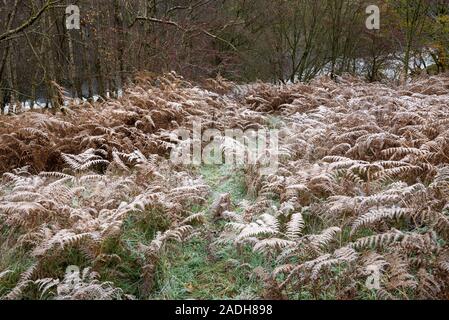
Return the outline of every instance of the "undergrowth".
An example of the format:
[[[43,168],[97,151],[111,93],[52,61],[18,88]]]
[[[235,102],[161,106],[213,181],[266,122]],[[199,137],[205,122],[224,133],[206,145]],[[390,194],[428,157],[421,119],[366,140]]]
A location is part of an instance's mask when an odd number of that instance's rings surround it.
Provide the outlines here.
[[[449,130],[449,78],[445,75],[420,80],[401,87],[366,83],[349,75],[333,80],[322,76],[309,84],[277,85],[258,83],[240,86],[222,79],[210,80],[207,89],[191,84],[172,72],[159,77],[140,75],[120,99],[79,105],[72,102],[61,112],[54,114],[41,110],[0,118],[0,171],[3,175],[0,184],[0,298],[5,299],[425,299],[447,299],[449,292]],[[279,129],[279,168],[272,172],[263,171],[260,162],[237,167],[212,165],[195,166],[176,164],[169,160],[170,152],[179,151],[179,139],[172,131],[178,128],[190,128],[199,119],[205,129]],[[228,152],[235,141],[219,140],[219,152]],[[369,288],[366,282],[375,270],[379,288]],[[250,147],[240,146],[246,153]]]

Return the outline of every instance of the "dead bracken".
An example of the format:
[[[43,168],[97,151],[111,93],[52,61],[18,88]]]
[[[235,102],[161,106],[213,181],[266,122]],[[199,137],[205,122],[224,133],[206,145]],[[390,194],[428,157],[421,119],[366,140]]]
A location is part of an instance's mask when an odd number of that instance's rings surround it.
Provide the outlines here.
[[[126,299],[151,297],[158,285],[156,275],[162,259],[173,246],[180,246],[194,238],[207,239],[209,250],[218,251],[224,246],[232,247],[238,254],[247,250],[261,256],[264,264],[247,271],[261,282],[261,291],[251,293],[255,298],[320,298],[357,299],[373,297],[381,299],[407,298],[428,299],[448,298],[449,268],[449,77],[445,75],[431,77],[400,86],[373,84],[348,76],[332,80],[327,77],[316,78],[309,84],[276,85],[261,83],[238,85],[223,79],[209,80],[207,87],[193,84],[172,72],[156,78],[141,73],[120,99],[78,105],[74,102],[55,114],[42,110],[0,117],[0,170],[3,175],[0,185],[0,295],[5,299],[34,298],[71,299]],[[171,131],[199,120],[207,128],[225,129],[279,128],[279,167],[270,174],[261,174],[258,164],[244,164],[232,169],[232,175],[243,175],[247,198],[237,203],[230,193],[216,192],[199,173],[198,167],[171,163],[168,156],[175,143],[168,138]],[[379,288],[372,290],[364,285],[374,265],[379,272]],[[75,287],[71,286],[64,273],[73,264],[80,268]],[[246,260],[233,259],[236,268],[248,268]],[[127,278],[125,267],[137,271],[137,278]],[[131,291],[126,281],[138,284]],[[20,268],[13,268],[14,260],[20,260]],[[222,258],[216,251],[212,263]],[[242,297],[243,292],[236,292],[234,297]]]

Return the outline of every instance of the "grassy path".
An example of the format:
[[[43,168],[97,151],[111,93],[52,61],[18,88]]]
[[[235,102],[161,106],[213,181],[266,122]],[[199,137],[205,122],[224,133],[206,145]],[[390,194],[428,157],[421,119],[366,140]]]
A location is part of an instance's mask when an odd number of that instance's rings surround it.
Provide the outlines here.
[[[158,290],[153,298],[160,299],[232,299],[238,297],[248,298],[257,294],[260,289],[256,280],[250,276],[250,271],[256,266],[261,264],[261,257],[249,252],[237,253],[234,246],[228,245],[214,246],[213,242],[222,230],[224,222],[212,222],[212,217],[208,214],[206,223],[201,229],[201,233],[186,243],[181,245],[174,246],[163,260],[157,275]],[[223,193],[230,193],[233,207],[236,207],[241,200],[247,199],[243,175],[225,166],[204,166],[198,171],[211,188],[211,195],[209,200],[208,207]],[[206,209],[202,207],[199,211]],[[239,263],[243,260],[244,264]]]

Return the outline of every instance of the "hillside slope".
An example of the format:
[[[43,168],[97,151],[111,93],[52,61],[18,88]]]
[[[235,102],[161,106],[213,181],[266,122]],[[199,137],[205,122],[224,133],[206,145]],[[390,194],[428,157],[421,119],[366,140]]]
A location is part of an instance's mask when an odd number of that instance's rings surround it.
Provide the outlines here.
[[[402,87],[371,84],[349,77],[336,79],[318,78],[311,83],[281,86],[259,83],[241,86],[219,79],[196,86],[171,73],[157,78],[139,76],[122,98],[95,104],[71,105],[54,115],[46,111],[0,117],[0,170],[3,176],[0,186],[0,296],[4,299],[164,299],[168,298],[371,299],[417,298],[447,299],[449,291],[449,75],[427,78]],[[279,130],[278,169],[265,175],[259,163],[243,163],[238,166],[202,164],[174,164],[170,159],[171,150],[177,149],[175,129],[190,129],[199,121],[205,129]],[[230,141],[223,139],[218,150],[229,152]]]

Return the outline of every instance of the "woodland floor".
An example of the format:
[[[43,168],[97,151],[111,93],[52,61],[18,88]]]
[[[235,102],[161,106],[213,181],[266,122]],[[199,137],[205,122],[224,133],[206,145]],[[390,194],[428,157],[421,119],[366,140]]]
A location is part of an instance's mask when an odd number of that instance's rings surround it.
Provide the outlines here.
[[[176,245],[171,253],[164,260],[157,275],[157,284],[159,288],[153,297],[157,299],[229,299],[243,292],[254,295],[259,289],[258,282],[251,275],[250,271],[261,263],[261,257],[256,256],[250,251],[244,255],[247,265],[243,267],[236,265],[232,264],[233,259],[240,259],[233,247],[229,245],[215,252],[211,247],[218,236],[223,231],[224,223],[214,223],[210,211],[206,216],[206,221],[200,235],[183,244]],[[240,201],[245,200],[252,201],[247,195],[243,174],[224,166],[204,166],[199,169],[199,173],[211,188],[211,195],[205,208],[198,208],[199,211],[209,208],[221,194],[229,193],[234,206],[238,207]]]
[[[0,299],[449,299],[449,75],[420,79],[403,86],[367,82],[348,76],[333,80],[322,76],[307,84],[277,85],[262,83],[237,85],[223,79],[209,80],[203,84],[192,84],[172,72],[161,76],[139,75],[121,98],[92,104],[74,101],[61,111],[37,110],[16,115],[0,116],[0,246]],[[181,150],[184,142],[173,131],[178,128],[190,130],[199,121],[204,128],[224,132],[230,128],[243,130],[279,130],[278,171],[263,174],[261,162],[232,167],[228,165],[203,165],[198,167],[171,162],[171,152]],[[232,138],[218,139],[220,156],[236,145],[249,154],[251,148]],[[377,289],[367,285],[373,271],[377,275]]]

